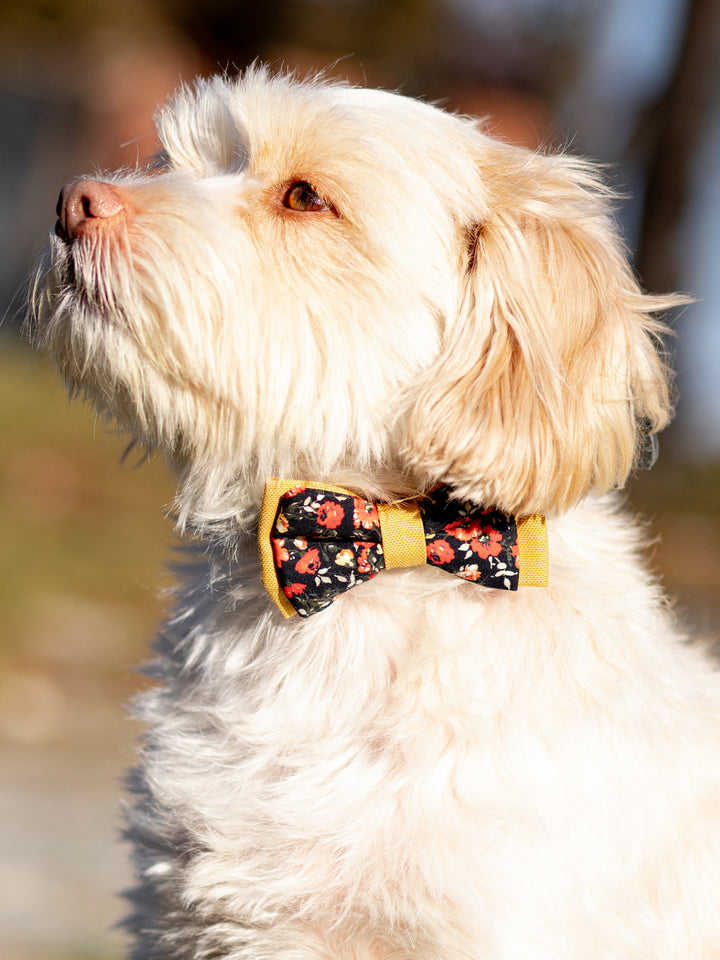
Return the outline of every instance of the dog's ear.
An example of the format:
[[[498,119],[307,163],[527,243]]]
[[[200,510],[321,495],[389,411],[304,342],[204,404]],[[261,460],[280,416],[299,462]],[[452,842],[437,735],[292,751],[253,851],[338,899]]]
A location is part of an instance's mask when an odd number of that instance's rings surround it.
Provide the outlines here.
[[[608,194],[588,164],[568,157],[539,155],[485,140],[480,163],[485,198],[481,215],[467,232],[467,255],[458,317],[448,318],[441,355],[414,385],[405,426],[404,457],[423,483],[448,482],[459,495],[512,512],[550,512],[564,509],[592,490],[602,492],[624,482],[634,463],[639,438],[664,427],[670,415],[668,376],[658,351],[662,326],[653,316],[685,299],[644,296],[634,279],[609,210]]]

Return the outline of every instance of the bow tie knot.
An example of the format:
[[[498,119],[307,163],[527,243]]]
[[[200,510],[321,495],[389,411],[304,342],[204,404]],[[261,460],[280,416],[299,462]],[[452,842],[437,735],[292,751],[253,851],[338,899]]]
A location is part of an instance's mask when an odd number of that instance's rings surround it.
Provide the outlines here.
[[[452,498],[446,486],[435,489],[421,499],[390,504],[374,504],[341,487],[328,488],[274,479],[267,484],[261,512],[259,538],[263,583],[285,617],[298,613],[305,618],[328,606],[341,593],[387,569],[430,564],[469,581],[501,589],[516,590],[519,585],[547,586],[547,540],[544,517],[517,518]]]

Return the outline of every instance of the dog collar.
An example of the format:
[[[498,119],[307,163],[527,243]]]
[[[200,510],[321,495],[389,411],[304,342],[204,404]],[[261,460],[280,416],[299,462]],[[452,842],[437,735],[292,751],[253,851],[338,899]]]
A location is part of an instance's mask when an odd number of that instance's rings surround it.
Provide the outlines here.
[[[266,483],[259,527],[259,545],[263,585],[283,615],[307,617],[327,607],[342,593],[386,569],[431,564],[470,582],[506,590],[515,590],[520,586],[548,586],[548,554],[545,518],[539,515],[516,517],[452,498],[448,488],[442,485],[420,499],[377,505],[344,488],[294,482],[275,478]]]

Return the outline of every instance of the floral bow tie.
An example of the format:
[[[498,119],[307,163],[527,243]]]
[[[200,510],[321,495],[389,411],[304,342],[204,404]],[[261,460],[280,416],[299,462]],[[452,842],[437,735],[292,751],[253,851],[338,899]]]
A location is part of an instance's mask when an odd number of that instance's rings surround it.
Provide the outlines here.
[[[340,487],[326,488],[273,479],[267,483],[261,512],[259,540],[263,584],[285,617],[298,613],[305,618],[330,605],[337,596],[361,582],[373,578],[382,569],[431,564],[464,579],[490,587],[516,591],[518,585],[546,586],[548,582],[547,536],[544,517],[536,515],[520,519],[451,498],[447,487],[439,487],[420,500],[376,505]]]

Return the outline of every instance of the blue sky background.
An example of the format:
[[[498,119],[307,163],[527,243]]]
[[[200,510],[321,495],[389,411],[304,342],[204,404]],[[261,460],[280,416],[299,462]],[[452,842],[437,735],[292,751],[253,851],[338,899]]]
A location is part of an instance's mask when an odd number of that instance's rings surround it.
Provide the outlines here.
[[[692,195],[680,239],[679,259],[683,288],[698,298],[698,302],[686,311],[678,323],[678,362],[682,392],[678,415],[682,430],[676,434],[686,453],[697,456],[720,456],[720,93],[718,89],[714,114],[695,164]],[[597,102],[599,113],[598,122],[585,127],[596,139],[589,147],[600,156],[618,155],[630,131],[634,114],[655,94],[665,81],[676,54],[680,36],[684,0],[611,0],[589,55],[583,79],[589,102]],[[602,121],[611,114],[613,123]]]

